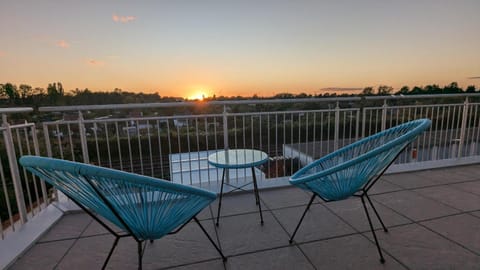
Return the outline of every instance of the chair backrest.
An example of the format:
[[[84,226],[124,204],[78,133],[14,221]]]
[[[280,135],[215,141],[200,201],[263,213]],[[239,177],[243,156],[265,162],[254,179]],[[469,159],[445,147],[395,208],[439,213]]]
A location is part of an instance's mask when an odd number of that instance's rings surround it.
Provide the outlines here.
[[[139,239],[143,240],[152,239],[157,239],[167,234],[190,219],[209,204],[216,198],[217,194],[197,188],[178,184],[159,179],[86,164],[50,158],[34,156],[22,156],[19,163],[28,170],[53,186],[75,201],[91,211],[102,216],[120,228],[129,232]]]
[[[419,119],[402,124],[383,131],[362,139],[325,156],[318,160],[314,161],[291,176],[290,183],[305,189],[312,190],[318,195],[327,200],[337,200],[344,199],[352,195],[360,189],[371,179],[389,166],[402,150],[420,134],[430,126],[431,122],[429,119]]]

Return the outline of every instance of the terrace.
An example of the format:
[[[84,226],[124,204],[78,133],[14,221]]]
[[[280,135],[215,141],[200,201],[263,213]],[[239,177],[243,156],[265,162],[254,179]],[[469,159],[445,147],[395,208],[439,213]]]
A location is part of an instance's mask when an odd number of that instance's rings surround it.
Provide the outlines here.
[[[256,206],[251,193],[236,194],[225,198],[220,226],[216,228],[213,218],[216,214],[216,201],[200,215],[202,223],[214,237],[228,257],[228,261],[224,264],[216,251],[194,223],[188,225],[179,233],[147,245],[144,257],[144,269],[477,269],[480,262],[480,184],[480,164],[458,167],[388,175],[382,178],[374,190],[372,197],[390,232],[385,233],[380,229],[377,233],[386,257],[386,263],[381,265],[359,198],[339,202],[327,203],[316,202],[307,215],[293,245],[289,245],[288,240],[310,197],[305,192],[292,187],[264,190],[260,193],[263,206],[265,226],[260,225]],[[114,239],[110,234],[84,213],[72,213],[65,216],[44,235],[13,265],[10,269],[99,269]],[[122,239],[109,264],[109,269],[136,269],[136,245],[132,239]]]
[[[58,120],[40,123],[9,124],[6,114],[16,116],[32,109],[4,109],[2,129],[6,154],[10,162],[1,166],[4,195],[8,193],[5,186],[16,186],[11,205],[7,206],[9,214],[2,227],[0,245],[2,266],[14,269],[72,269],[100,268],[114,239],[91,218],[77,209],[59,193],[51,190],[15,165],[17,157],[26,154],[36,154],[86,162],[136,172],[218,191],[218,179],[207,175],[216,171],[203,161],[202,151],[231,148],[256,148],[267,152],[272,159],[260,175],[260,194],[265,224],[260,226],[252,192],[235,192],[225,197],[219,227],[214,226],[217,201],[199,215],[201,221],[229,258],[225,265],[205,237],[196,226],[187,225],[181,232],[148,244],[144,258],[144,269],[378,269],[476,269],[480,262],[480,175],[480,167],[478,103],[472,102],[479,95],[461,95],[454,101],[439,105],[397,104],[397,97],[373,98],[369,107],[343,106],[343,102],[350,104],[359,100],[328,99],[314,102],[335,104],[335,108],[310,110],[266,111],[233,113],[226,109],[240,104],[210,104],[223,107],[223,112],[180,116],[149,116],[115,119],[84,118],[85,112],[93,108],[39,108],[43,112],[69,110],[80,112],[77,120]],[[432,118],[432,128],[416,140],[374,187],[372,197],[390,232],[377,232],[386,260],[385,265],[381,264],[360,202],[355,198],[333,203],[316,202],[307,215],[292,246],[287,242],[310,196],[306,192],[286,185],[289,175],[308,161],[360,138],[410,119],[423,117]],[[122,239],[109,264],[109,269],[136,269],[136,246],[131,239]],[[251,177],[241,171],[230,174],[230,182],[239,183]],[[270,173],[267,168],[281,159],[283,170]],[[122,131],[123,127],[141,127],[147,130],[136,128],[136,134]],[[174,105],[170,104],[151,105],[158,110]],[[184,126],[171,124],[176,118],[183,119]],[[294,103],[298,101],[277,101]]]

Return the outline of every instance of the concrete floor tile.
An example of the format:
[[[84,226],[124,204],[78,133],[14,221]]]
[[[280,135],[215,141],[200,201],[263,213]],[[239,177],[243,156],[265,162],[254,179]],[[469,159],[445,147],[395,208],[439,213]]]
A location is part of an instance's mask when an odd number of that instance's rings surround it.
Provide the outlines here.
[[[110,235],[103,235],[99,236],[95,236],[78,239],[59,264],[58,269],[67,269],[71,270],[82,269],[100,269],[102,266],[114,241],[114,237]],[[130,260],[134,260],[135,256],[136,246],[135,242],[129,238],[125,238],[120,240],[116,249],[112,256],[110,263],[108,265],[108,269],[113,269],[112,264],[119,263],[117,258],[125,258],[124,250],[129,248],[132,253],[127,255]],[[117,255],[122,252],[122,257]]]
[[[73,214],[68,214],[62,217],[62,219],[56,224],[44,235],[43,235],[39,241],[39,243],[59,240],[70,239],[79,237],[82,233],[93,220],[92,218],[85,213],[77,213]]]
[[[383,254],[386,261],[385,264],[381,264],[379,260],[379,255],[375,244],[370,241],[366,238],[357,234],[343,237],[319,241],[300,245],[300,248],[304,251],[307,256],[313,263],[317,269],[402,269],[406,269],[394,259],[387,254]]]
[[[256,213],[220,218],[220,224],[217,228],[218,237],[222,247],[226,254],[230,255],[234,255],[266,249],[274,248],[288,245],[288,235],[274,218],[270,212],[264,212],[264,226],[260,225],[259,218]]]
[[[429,177],[421,175],[417,175],[413,173],[410,173],[406,174],[403,173],[399,174],[393,174],[385,175],[382,177],[386,181],[403,188],[410,189],[422,187],[431,186],[437,185],[438,184],[433,181],[429,178]]]
[[[339,201],[326,203],[325,205],[351,225],[361,232],[370,231],[370,227],[360,198],[350,198],[350,199]],[[411,221],[378,203],[373,201],[374,205],[383,221],[386,227],[410,223]],[[369,203],[365,200],[366,204],[375,229],[383,228],[382,227]]]
[[[460,189],[464,191],[478,195],[480,195],[480,181],[474,181],[470,182],[458,183],[450,185],[452,187]]]
[[[253,270],[261,270],[265,269],[286,270],[294,269],[303,270],[313,270],[314,268],[308,260],[296,246],[290,246],[281,248],[242,255],[229,258],[226,264],[228,270],[242,270],[246,269]]]
[[[388,251],[389,254],[411,269],[477,269],[480,264],[480,257],[458,245],[417,224],[408,225],[392,228],[388,234],[377,234],[382,249]],[[371,239],[373,239],[370,233],[364,233]]]
[[[375,183],[369,191],[368,194],[371,195],[384,193],[389,192],[402,190],[403,188],[386,180],[382,177]]]
[[[461,214],[437,219],[424,222],[421,223],[426,226],[432,230],[461,245],[479,254],[480,254],[480,219],[467,214]]]
[[[390,208],[402,214],[412,220],[416,221],[434,218],[458,213],[460,211],[440,203],[434,200],[426,198],[412,191],[406,191],[402,191],[377,195],[373,196],[373,200],[378,202],[389,208]]]
[[[270,209],[275,209],[294,206],[306,205],[310,198],[304,191],[298,188],[292,186],[292,187],[267,190],[260,193],[261,198]]]
[[[156,269],[166,267],[177,266],[194,263],[202,262],[207,260],[220,259],[221,256],[198,225],[194,222],[190,222],[180,231],[176,234],[168,235],[160,239],[156,240],[152,243],[148,243],[146,249],[144,256],[144,264],[146,269]],[[215,226],[212,220],[201,221],[202,225],[218,246],[218,242],[215,232]],[[225,255],[225,249],[222,244],[222,250]]]
[[[258,212],[259,210],[255,200],[255,196],[252,190],[252,192],[241,193],[237,194],[229,194],[223,197],[221,211],[220,216],[227,216],[240,214],[253,213]],[[211,208],[213,213],[213,217],[216,218],[217,217],[218,209],[219,197],[211,204]],[[267,209],[265,205],[262,201],[262,191],[260,191],[261,204],[262,210]]]
[[[354,233],[355,231],[351,227],[329,211],[325,207],[323,204],[314,204],[309,209],[294,239],[295,242],[299,243],[307,241],[311,241]],[[300,207],[295,207],[276,210],[273,213],[288,232],[289,236],[293,235],[294,230],[298,223],[306,207],[302,206]]]
[[[479,196],[466,192],[453,188],[447,185],[442,185],[444,186],[440,186],[418,189],[414,191],[424,196],[435,200],[455,208],[463,211],[467,211],[480,210],[480,196]]]
[[[167,268],[170,270],[225,270],[225,267],[223,262],[220,258],[219,260],[215,260],[199,263],[192,264],[171,268]]]
[[[474,173],[472,173],[472,168],[469,166],[459,166],[455,167],[436,169],[414,172],[414,174],[418,176],[427,177],[433,182],[437,184],[448,184],[461,182],[474,180],[476,179],[480,179],[480,177]]]
[[[15,262],[13,266],[8,269],[15,270],[22,270],[53,269],[60,261],[65,254],[74,243],[75,240],[65,240],[63,241],[57,241],[33,245],[28,251]]]

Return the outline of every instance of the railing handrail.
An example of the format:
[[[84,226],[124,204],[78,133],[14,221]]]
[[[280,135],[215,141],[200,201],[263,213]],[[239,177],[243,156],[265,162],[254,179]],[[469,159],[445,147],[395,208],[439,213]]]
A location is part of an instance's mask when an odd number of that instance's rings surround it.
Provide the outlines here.
[[[273,104],[278,103],[318,103],[341,102],[368,100],[384,100],[407,99],[443,98],[462,97],[480,97],[480,93],[460,93],[456,94],[440,94],[418,95],[396,95],[374,96],[335,97],[320,97],[289,99],[256,99],[236,100],[214,101],[193,101],[171,102],[147,103],[112,104],[98,105],[85,105],[63,106],[47,106],[39,107],[39,112],[66,111],[84,111],[89,110],[132,109],[159,108],[186,107],[198,106],[233,105]]]
[[[33,108],[29,107],[14,107],[10,108],[0,108],[0,114],[16,113],[31,112],[33,111]]]

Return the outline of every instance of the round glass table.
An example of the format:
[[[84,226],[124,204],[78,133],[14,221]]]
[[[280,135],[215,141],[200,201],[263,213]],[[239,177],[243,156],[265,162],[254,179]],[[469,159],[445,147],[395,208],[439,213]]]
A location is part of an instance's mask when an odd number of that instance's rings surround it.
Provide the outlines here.
[[[208,156],[208,163],[216,167],[223,169],[219,201],[216,224],[218,227],[222,202],[223,192],[223,188],[225,184],[225,178],[226,170],[231,169],[251,168],[252,172],[252,183],[253,181],[255,199],[258,206],[262,225],[263,225],[263,219],[256,176],[254,168],[267,162],[268,160],[268,155],[264,152],[252,149],[234,149],[230,150],[221,150]],[[237,189],[241,189],[241,187],[232,186]],[[242,186],[248,185],[249,183]]]

